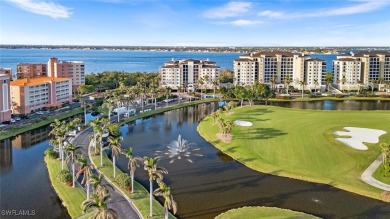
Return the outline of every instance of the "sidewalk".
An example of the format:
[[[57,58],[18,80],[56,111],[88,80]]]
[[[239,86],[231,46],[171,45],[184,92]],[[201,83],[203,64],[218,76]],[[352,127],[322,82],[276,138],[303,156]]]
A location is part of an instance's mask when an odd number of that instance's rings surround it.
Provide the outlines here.
[[[372,175],[375,172],[382,162],[383,157],[382,159],[383,154],[381,154],[363,173],[361,176],[362,181],[363,181],[368,184],[375,187],[386,191],[390,191],[390,185],[383,183],[373,178]]]

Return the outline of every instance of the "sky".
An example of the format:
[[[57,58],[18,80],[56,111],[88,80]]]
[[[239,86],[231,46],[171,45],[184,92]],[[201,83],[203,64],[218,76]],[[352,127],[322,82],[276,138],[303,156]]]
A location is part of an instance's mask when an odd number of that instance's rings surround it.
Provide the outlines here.
[[[72,45],[152,46],[390,46],[390,0],[260,0],[244,1],[236,0],[232,1],[218,0],[0,0],[0,44]]]

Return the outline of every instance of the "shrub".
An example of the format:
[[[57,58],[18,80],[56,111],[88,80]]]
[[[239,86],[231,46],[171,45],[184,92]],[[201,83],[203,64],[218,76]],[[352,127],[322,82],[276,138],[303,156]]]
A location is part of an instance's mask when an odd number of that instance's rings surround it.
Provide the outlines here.
[[[336,94],[335,97],[338,98],[343,98],[345,96],[342,94]]]
[[[292,98],[289,96],[277,96],[274,98],[282,100],[288,100]]]
[[[130,174],[124,173],[119,174],[116,178],[116,180],[119,186],[123,188],[124,188],[128,187],[131,183],[131,179],[129,175]]]
[[[61,170],[57,175],[58,176],[56,176],[59,181],[63,183],[68,184],[70,182],[72,182],[72,176],[70,172],[68,171],[70,170],[63,169],[65,170]]]
[[[390,98],[390,95],[380,95],[381,98]]]
[[[58,157],[58,153],[51,148],[47,148],[49,149],[46,149],[44,153],[45,155],[46,156],[47,156],[52,159],[56,159]]]

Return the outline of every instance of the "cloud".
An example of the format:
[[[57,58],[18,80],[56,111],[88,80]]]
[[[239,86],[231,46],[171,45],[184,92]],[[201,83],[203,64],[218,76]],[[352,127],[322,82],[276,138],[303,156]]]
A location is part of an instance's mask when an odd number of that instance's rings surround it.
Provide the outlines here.
[[[253,4],[252,2],[238,2],[232,1],[220,7],[213,8],[208,10],[203,13],[203,16],[207,18],[215,18],[219,19],[232,17],[236,17],[248,11],[252,8]]]
[[[26,11],[37,14],[42,15],[48,16],[56,19],[59,18],[67,18],[69,17],[71,13],[71,9],[65,7],[61,5],[51,2],[40,1],[32,0],[7,0],[7,1],[16,6]]]
[[[217,24],[230,25],[239,26],[252,26],[264,23],[263,21],[255,20],[239,19],[237,20],[232,21],[228,21],[214,22],[214,24]]]
[[[258,13],[259,16],[263,16],[273,18],[278,18],[282,19],[289,18],[297,18],[320,17],[337,16],[357,14],[371,12],[382,8],[388,5],[390,5],[390,1],[386,0],[352,0],[351,2],[358,3],[356,4],[342,7],[334,8],[325,8],[309,11],[303,11],[292,13],[286,13],[279,11],[273,11],[269,10],[263,11]]]
[[[249,26],[264,23],[261,21],[253,20],[240,19],[230,22],[232,25],[239,26]]]

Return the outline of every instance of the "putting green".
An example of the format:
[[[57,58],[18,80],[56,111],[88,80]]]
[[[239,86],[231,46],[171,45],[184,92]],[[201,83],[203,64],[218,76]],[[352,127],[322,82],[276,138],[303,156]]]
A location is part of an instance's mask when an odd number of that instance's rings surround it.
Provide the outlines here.
[[[333,111],[305,110],[267,106],[254,106],[234,109],[234,113],[228,116],[222,115],[226,120],[245,120],[253,123],[253,127],[245,127],[235,126],[232,131],[232,141],[228,144],[222,142],[215,136],[219,131],[218,125],[213,125],[213,119],[208,115],[199,125],[198,130],[201,136],[225,153],[252,169],[262,172],[320,183],[325,183],[346,190],[374,198],[380,199],[381,190],[370,186],[360,180],[360,174],[381,154],[379,144],[366,144],[369,150],[361,151],[348,147],[340,142],[336,141],[333,131],[342,131],[344,127],[359,127],[383,130],[388,133],[380,137],[380,142],[390,142],[390,116],[388,111]]]

